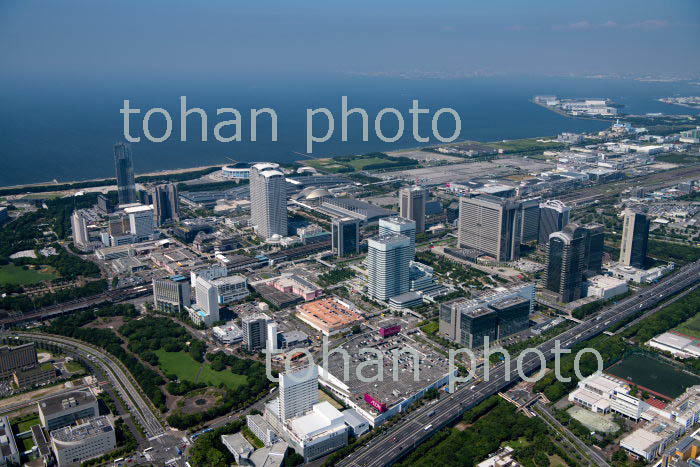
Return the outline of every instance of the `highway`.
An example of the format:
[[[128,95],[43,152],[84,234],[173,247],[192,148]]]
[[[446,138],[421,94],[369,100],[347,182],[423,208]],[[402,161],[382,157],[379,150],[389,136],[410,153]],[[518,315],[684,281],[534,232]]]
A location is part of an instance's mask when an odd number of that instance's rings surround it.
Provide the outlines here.
[[[9,335],[29,340],[49,342],[66,347],[101,366],[104,372],[127,405],[132,416],[138,420],[149,438],[155,437],[165,433],[165,429],[142,396],[140,390],[132,380],[132,376],[125,371],[114,359],[105,352],[74,339],[49,334],[17,332]]]
[[[374,438],[337,464],[346,467],[378,467],[392,464],[438,430],[460,418],[465,411],[476,405],[520,379],[516,363],[512,362],[509,375],[506,375],[504,362],[496,366],[490,372],[489,378],[475,385],[466,382],[452,394],[413,412],[405,419],[398,422],[384,433]],[[642,310],[650,308],[672,295],[700,280],[700,260],[680,268],[675,274],[646,289],[642,293],[631,296],[606,308],[590,319],[535,347],[544,354],[546,359],[552,359],[555,341],[559,341],[561,348],[566,349],[601,333],[610,326],[627,318]],[[540,357],[531,351],[526,354],[521,353],[523,373],[528,374],[541,368]]]
[[[7,317],[0,320],[0,328],[6,326],[33,321],[47,319],[82,309],[88,308],[101,303],[112,302],[119,302],[138,297],[152,292],[151,285],[139,285],[135,286],[107,291],[99,294],[55,305],[48,306],[38,310],[26,313],[14,312]]]

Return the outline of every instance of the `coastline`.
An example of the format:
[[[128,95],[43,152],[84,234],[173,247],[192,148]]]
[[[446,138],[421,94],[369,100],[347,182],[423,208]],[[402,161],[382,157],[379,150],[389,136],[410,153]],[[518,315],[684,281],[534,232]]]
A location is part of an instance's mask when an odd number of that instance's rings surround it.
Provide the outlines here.
[[[60,185],[68,185],[82,183],[90,183],[105,182],[105,186],[113,184],[114,178],[94,178],[92,179],[87,179],[64,181],[50,181],[27,184],[11,185],[4,185],[0,186],[0,190],[5,189],[19,189],[26,188],[49,187]],[[227,164],[212,164],[201,166],[172,169],[168,169],[150,172],[140,173],[135,173],[134,177],[151,176],[160,176],[187,173],[217,167],[222,167]]]

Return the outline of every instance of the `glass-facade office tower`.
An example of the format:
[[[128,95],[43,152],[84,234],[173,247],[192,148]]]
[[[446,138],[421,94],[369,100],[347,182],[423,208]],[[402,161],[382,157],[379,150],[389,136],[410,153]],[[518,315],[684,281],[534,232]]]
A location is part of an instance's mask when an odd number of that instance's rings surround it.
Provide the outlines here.
[[[121,142],[114,145],[114,156],[116,173],[118,196],[118,200],[119,204],[131,204],[137,202],[133,164],[132,153],[130,145]]]
[[[426,203],[428,196],[428,191],[419,186],[415,186],[410,188],[404,188],[400,190],[400,215],[401,217],[415,221],[416,232],[420,233],[425,231],[425,219]]]
[[[547,247],[547,264],[544,281],[545,288],[553,294],[559,302],[565,303],[579,299],[582,295],[583,273],[587,266],[586,253],[586,231],[576,223],[569,223],[562,231],[551,233]]]
[[[628,209],[624,210],[623,230],[620,253],[620,263],[626,266],[632,266],[638,268],[643,268],[646,260],[650,222],[646,214]]]
[[[360,236],[359,235],[360,228],[359,219],[349,218],[334,219],[332,223],[332,246],[333,250],[339,257],[359,253]]]
[[[567,206],[562,202],[557,200],[550,200],[540,204],[540,214],[538,242],[542,245],[547,245],[550,235],[555,232],[561,231],[569,222],[571,208]]]

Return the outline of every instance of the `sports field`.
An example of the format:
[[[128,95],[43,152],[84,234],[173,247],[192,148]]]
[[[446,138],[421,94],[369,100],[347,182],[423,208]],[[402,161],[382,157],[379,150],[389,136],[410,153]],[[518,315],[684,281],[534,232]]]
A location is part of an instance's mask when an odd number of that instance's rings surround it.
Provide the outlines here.
[[[700,378],[683,372],[669,364],[660,361],[644,354],[632,354],[609,368],[604,372],[633,383],[643,389],[671,398],[676,398],[691,386],[700,384]]]
[[[682,334],[700,339],[700,314],[699,314],[679,325],[675,330],[676,331]]]
[[[6,265],[0,266],[0,284],[27,285],[38,283],[47,280],[52,280],[58,278],[59,276],[53,268],[45,267],[41,269],[35,269],[19,267],[11,263]]]
[[[228,368],[219,372],[212,370],[208,362],[203,365],[196,361],[187,352],[167,352],[160,349],[155,352],[159,359],[160,367],[164,373],[177,375],[179,379],[195,382],[204,382],[210,385],[217,386],[222,382],[229,388],[235,388],[246,383],[246,376],[232,373]]]

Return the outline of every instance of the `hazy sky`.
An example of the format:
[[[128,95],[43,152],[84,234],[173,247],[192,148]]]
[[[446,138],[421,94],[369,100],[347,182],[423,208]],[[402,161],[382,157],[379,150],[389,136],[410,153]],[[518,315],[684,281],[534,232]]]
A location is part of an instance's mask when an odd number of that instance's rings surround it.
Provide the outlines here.
[[[282,73],[313,72],[349,73],[418,72],[460,73],[478,70],[533,73],[600,72],[629,73],[700,73],[700,0],[588,0],[584,1],[552,0],[506,1],[425,0],[281,1],[53,1],[1,0],[0,5],[0,77],[46,77],[121,78],[125,76],[166,79],[174,74],[218,74]]]

